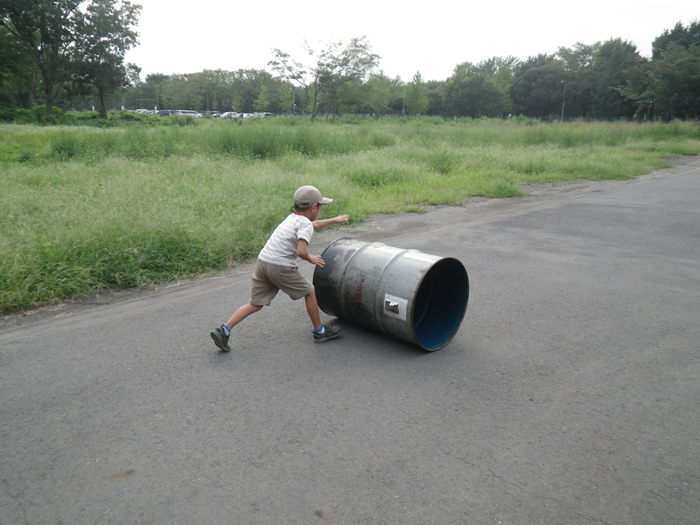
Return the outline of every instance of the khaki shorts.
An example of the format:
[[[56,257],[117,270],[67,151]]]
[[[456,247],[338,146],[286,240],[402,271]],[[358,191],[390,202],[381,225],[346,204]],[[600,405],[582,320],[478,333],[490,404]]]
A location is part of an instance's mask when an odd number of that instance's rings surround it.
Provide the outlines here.
[[[296,300],[306,296],[313,291],[314,287],[300,272],[298,267],[289,267],[271,264],[258,260],[255,269],[252,280],[250,304],[258,306],[269,306],[280,289],[284,292],[293,300]]]

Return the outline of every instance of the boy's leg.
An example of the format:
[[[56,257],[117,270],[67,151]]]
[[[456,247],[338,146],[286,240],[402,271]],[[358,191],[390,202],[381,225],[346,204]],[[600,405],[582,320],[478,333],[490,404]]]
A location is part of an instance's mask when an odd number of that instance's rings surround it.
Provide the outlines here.
[[[244,305],[243,305],[236,310],[225,324],[226,324],[229,329],[233,328],[237,324],[250,315],[259,311],[263,308],[263,306],[255,305],[249,303]]]
[[[274,285],[285,293],[293,300],[297,300],[303,297],[305,301],[306,309],[314,329],[318,329],[321,325],[319,309],[314,287],[311,282],[302,275],[297,267],[272,266],[267,266],[268,273],[268,277]]]
[[[305,300],[306,308],[308,314],[310,318],[314,329],[317,329],[321,327],[320,314],[317,300],[314,289],[310,293],[305,296]]]
[[[218,347],[225,352],[229,352],[231,349],[228,343],[231,328],[250,315],[262,309],[262,306],[255,305],[248,303],[240,307],[235,311],[227,322],[223,325],[214,329],[210,334],[216,345]]]
[[[243,305],[234,312],[225,324],[214,329],[210,334],[216,345],[223,351],[227,352],[231,350],[228,342],[230,334],[232,328],[250,315],[259,311],[265,305],[269,305],[277,293],[277,287],[267,279],[264,265],[258,260],[252,279],[251,292],[251,298],[249,303]]]
[[[340,333],[339,327],[322,325],[320,319],[320,314],[317,300],[314,289],[311,292],[304,297],[305,298],[306,308],[314,328],[313,333],[314,342],[321,343],[338,337]]]
[[[339,328],[326,326],[321,324],[319,308],[315,290],[312,283],[302,275],[297,267],[281,267],[272,265],[267,267],[269,279],[276,287],[286,293],[293,301],[304,297],[307,312],[314,328],[314,342],[323,342],[338,337],[340,330]]]

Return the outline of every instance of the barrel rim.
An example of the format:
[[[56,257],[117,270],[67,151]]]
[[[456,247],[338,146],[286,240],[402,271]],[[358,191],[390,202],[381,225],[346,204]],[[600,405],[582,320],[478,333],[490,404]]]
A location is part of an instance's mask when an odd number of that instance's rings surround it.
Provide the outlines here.
[[[421,288],[428,275],[435,270],[435,266],[445,261],[455,261],[463,271],[466,280],[467,292],[463,310],[458,322],[456,324],[456,328],[449,338],[439,346],[434,348],[429,348],[422,343],[416,333],[416,327],[413,322],[414,311],[416,303],[415,299],[411,301],[410,316],[411,322],[409,322],[411,334],[415,343],[423,349],[430,352],[437,351],[448,345],[456,335],[460,328],[466,314],[468,308],[470,288],[469,277],[466,268],[462,262],[455,257],[449,256],[435,256],[439,258],[424,274],[419,281],[417,287],[417,291]]]

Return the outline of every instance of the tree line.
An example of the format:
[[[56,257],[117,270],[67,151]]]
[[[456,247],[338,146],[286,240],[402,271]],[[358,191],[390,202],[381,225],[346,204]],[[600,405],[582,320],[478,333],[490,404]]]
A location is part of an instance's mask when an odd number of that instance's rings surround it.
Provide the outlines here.
[[[189,75],[152,75],[127,90],[124,100],[130,107],[190,107],[199,110],[288,113],[309,112],[313,117],[317,114],[336,115],[346,113],[374,114],[435,115],[480,118],[513,115],[552,119],[573,118],[606,119],[700,119],[700,23],[695,22],[685,26],[680,23],[653,40],[651,58],[642,57],[634,45],[621,39],[561,48],[554,54],[543,54],[523,60],[513,57],[494,57],[475,64],[467,62],[457,65],[450,77],[442,81],[424,81],[419,71],[408,83],[375,71],[379,61],[365,39],[354,39],[345,45],[338,43],[316,52],[311,49],[303,55],[312,57],[311,64],[303,65],[281,50],[275,50],[275,58],[268,64],[271,70],[205,71]]]
[[[38,102],[67,109],[88,109],[96,105],[103,115],[109,108],[192,109],[199,111],[269,112],[279,114],[338,115],[342,114],[401,115],[438,115],[446,117],[501,117],[516,115],[548,119],[700,119],[700,22],[680,23],[658,36],[652,43],[652,57],[644,58],[633,44],[618,38],[596,43],[561,47],[555,54],[542,54],[522,60],[515,57],[494,57],[475,64],[467,62],[457,65],[448,79],[426,82],[418,71],[410,81],[389,77],[378,69],[381,60],[364,37],[330,44],[320,49],[305,49],[304,62],[276,48],[267,69],[207,70],[190,74],[150,74],[141,80],[138,66],[124,63],[124,53],[137,42],[136,26],[140,7],[125,0],[0,0],[0,105],[7,107],[31,107]]]
[[[0,0],[0,105],[34,107],[38,97],[50,113],[58,100],[63,101],[68,97],[90,97],[97,100],[102,114],[106,113],[108,97],[119,90],[137,82],[138,67],[124,63],[124,53],[138,41],[135,29],[141,7],[126,0],[89,0]]]

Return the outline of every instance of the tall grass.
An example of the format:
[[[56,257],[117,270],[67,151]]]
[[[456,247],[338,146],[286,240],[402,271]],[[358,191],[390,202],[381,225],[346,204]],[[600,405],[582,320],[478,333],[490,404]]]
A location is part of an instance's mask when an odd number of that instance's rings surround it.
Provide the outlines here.
[[[251,121],[242,125],[232,121],[207,121],[197,126],[177,127],[132,126],[101,129],[92,127],[62,126],[39,128],[31,126],[4,125],[5,143],[0,149],[0,160],[22,162],[62,161],[75,160],[93,162],[115,157],[137,160],[158,160],[174,157],[190,157],[197,154],[230,156],[245,159],[269,159],[292,153],[312,156],[345,154],[395,144],[393,135],[368,127],[334,126],[331,132],[323,133],[309,126],[297,126],[286,124],[284,120],[269,121]]]
[[[189,126],[111,128],[0,126],[0,300],[0,311],[7,312],[78,296],[101,287],[141,286],[215,270],[255,255],[275,225],[287,215],[293,190],[303,184],[314,184],[337,200],[325,213],[349,213],[356,222],[376,213],[418,209],[427,204],[461,204],[468,195],[499,197],[521,195],[523,184],[576,179],[630,178],[664,165],[666,156],[700,153],[700,127],[690,123],[653,124],[605,123],[538,124],[497,121],[454,122],[433,119],[361,121],[350,124],[282,119],[250,123],[210,122]]]

